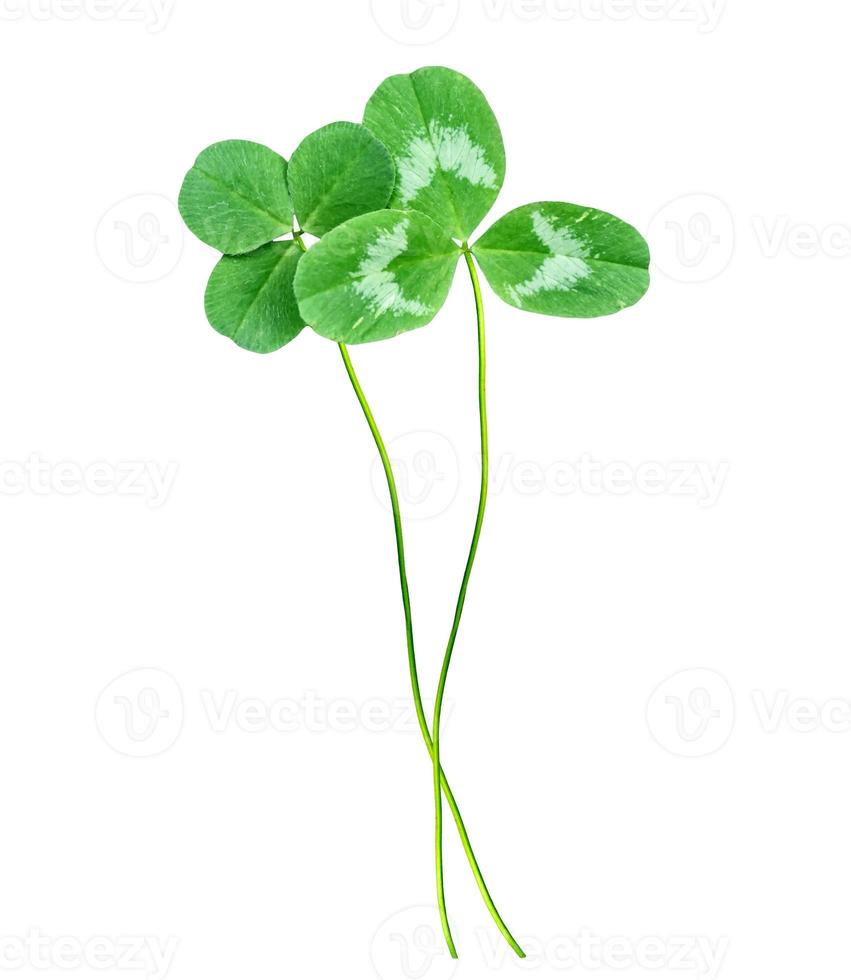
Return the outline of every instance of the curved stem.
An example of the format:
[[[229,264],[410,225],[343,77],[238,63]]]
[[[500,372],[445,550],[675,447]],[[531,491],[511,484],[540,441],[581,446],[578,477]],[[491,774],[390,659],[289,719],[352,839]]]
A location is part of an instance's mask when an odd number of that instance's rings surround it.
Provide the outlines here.
[[[478,348],[478,387],[481,459],[481,483],[477,516],[472,540],[457,602],[455,614],[438,684],[432,728],[433,738],[432,754],[435,810],[435,860],[438,902],[444,932],[448,931],[448,919],[446,910],[444,884],[443,852],[440,744],[440,728],[443,703],[449,669],[460,624],[483,523],[488,493],[488,440],[487,421],[485,328],[483,302],[477,271],[468,247],[465,242],[464,256],[470,274],[476,306]],[[496,921],[502,933],[520,958],[526,956],[502,922]]]
[[[390,459],[384,442],[353,366],[346,346],[340,343],[339,347],[348,376],[371,432],[383,466],[390,498],[395,531],[400,582],[404,613],[410,678],[418,724],[430,758],[433,751],[433,743],[426,718],[421,693],[415,651],[411,606],[407,576],[403,533],[397,487]],[[474,852],[458,805],[442,767],[439,771],[441,788],[456,824],[463,848],[482,898],[500,932],[518,956],[523,958],[525,954],[508,929],[497,909],[488,889]],[[454,949],[450,935],[447,940],[451,953]]]

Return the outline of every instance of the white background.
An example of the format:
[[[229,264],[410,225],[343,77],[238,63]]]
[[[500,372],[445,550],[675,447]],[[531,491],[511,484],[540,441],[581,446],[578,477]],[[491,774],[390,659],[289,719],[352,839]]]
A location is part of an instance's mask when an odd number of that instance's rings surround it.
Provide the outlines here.
[[[520,203],[558,198],[612,211],[645,231],[657,262],[650,296],[618,317],[576,323],[519,313],[487,294],[494,490],[450,682],[444,758],[496,901],[531,953],[522,968],[496,940],[450,825],[447,829],[447,895],[461,953],[455,977],[584,975],[738,980],[848,977],[850,727],[848,269],[847,43],[851,10],[836,0],[608,0],[467,0],[430,7],[394,0],[285,3],[202,0],[3,0],[0,39],[3,110],[0,374],[3,640],[0,967],[12,976],[447,979],[454,971],[434,930],[430,762],[407,714],[408,686],[390,518],[373,470],[375,451],[333,345],[307,331],[282,352],[264,358],[241,351],[206,326],[201,297],[215,254],[182,230],[173,207],[182,176],[202,147],[225,137],[258,140],[288,156],[305,134],[334,119],[354,119],[384,76],[437,62],[466,72],[484,89],[504,129],[509,175],[490,221]],[[418,643],[426,692],[433,689],[474,516],[476,491],[475,335],[470,287],[461,267],[449,303],[432,326],[352,354],[396,458],[403,490]]]

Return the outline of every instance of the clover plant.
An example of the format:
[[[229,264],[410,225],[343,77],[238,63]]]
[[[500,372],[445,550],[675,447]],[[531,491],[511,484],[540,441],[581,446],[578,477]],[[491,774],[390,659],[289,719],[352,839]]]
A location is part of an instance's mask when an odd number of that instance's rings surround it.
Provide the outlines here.
[[[505,153],[499,125],[483,94],[467,77],[444,67],[430,67],[384,80],[367,103],[362,124],[338,121],[307,136],[287,161],[273,150],[249,141],[226,141],[205,149],[185,178],[178,203],[187,226],[204,242],[224,254],[210,277],[204,303],[212,328],[251,352],[270,353],[291,342],[307,324],[319,335],[335,342],[383,464],[393,514],[411,686],[419,725],[431,762],[435,809],[435,855],[438,907],[450,955],[457,956],[446,910],[443,875],[443,797],[450,809],[479,891],[497,927],[519,957],[525,956],[494,905],[441,762],[440,727],[447,680],[483,523],[488,493],[488,448],[484,308],[477,263],[498,298],[521,310],[563,317],[596,317],[615,313],[637,302],[649,287],[649,250],[637,230],[607,212],[548,200],[521,206],[499,219],[471,245],[470,238],[497,199],[505,174]],[[431,727],[426,717],[420,690],[398,491],[386,447],[352,363],[348,345],[388,339],[430,323],[442,307],[462,257],[471,279],[476,313],[481,482],[474,530],[440,673]],[[305,233],[319,240],[308,250]]]

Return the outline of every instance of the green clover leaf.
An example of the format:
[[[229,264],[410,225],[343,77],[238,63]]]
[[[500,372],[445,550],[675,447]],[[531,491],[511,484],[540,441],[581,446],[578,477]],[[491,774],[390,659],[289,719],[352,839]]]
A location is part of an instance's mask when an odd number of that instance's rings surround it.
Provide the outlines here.
[[[418,210],[438,222],[451,236],[463,241],[467,239],[491,208],[502,186],[505,173],[505,153],[499,125],[483,94],[468,78],[446,67],[427,67],[406,75],[392,76],[382,83],[368,102],[363,122],[389,150],[397,169],[397,181],[390,203],[391,208]]]
[[[357,217],[334,229],[304,255],[296,272],[295,289],[301,315],[320,335],[341,343],[354,344],[387,339],[424,325],[432,320],[443,304],[451,286],[460,251],[443,230],[426,215],[411,211],[385,210]]]
[[[287,179],[297,219],[302,229],[319,237],[353,217],[382,209],[388,204],[395,184],[395,171],[392,159],[383,144],[362,125],[349,122],[337,122],[326,126],[306,137],[293,154],[289,164]]]
[[[189,229],[205,243],[226,254],[240,254],[252,251],[291,230],[293,214],[286,182],[287,163],[284,158],[265,146],[248,141],[232,140],[212,145],[202,152],[185,178],[179,197],[179,210]]]
[[[649,251],[645,241],[636,229],[607,212],[559,202],[540,202],[515,209],[500,219],[475,243],[472,250],[494,292],[509,304],[527,311],[565,317],[597,317],[617,312],[638,302],[649,287]]]
[[[211,275],[205,295],[205,307],[208,319],[213,328],[244,349],[258,353],[267,353],[277,350],[295,338],[305,325],[300,316],[293,288],[293,282],[302,252],[293,241],[271,242],[246,255],[223,257]]]

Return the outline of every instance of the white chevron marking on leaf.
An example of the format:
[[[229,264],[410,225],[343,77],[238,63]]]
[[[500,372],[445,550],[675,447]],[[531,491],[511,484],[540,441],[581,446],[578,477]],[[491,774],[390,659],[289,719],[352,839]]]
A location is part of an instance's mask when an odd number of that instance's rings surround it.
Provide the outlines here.
[[[553,223],[539,211],[534,211],[532,217],[534,231],[539,240],[552,254],[544,260],[534,276],[524,282],[509,287],[509,293],[515,302],[545,290],[568,291],[578,282],[591,274],[592,270],[585,260],[589,255],[589,250],[582,240],[574,235],[569,228],[557,229]]]
[[[426,315],[430,308],[418,300],[406,298],[401,286],[397,281],[394,273],[388,270],[390,263],[404,253],[408,246],[407,230],[409,222],[403,219],[391,229],[381,231],[373,242],[367,246],[366,253],[353,277],[353,287],[356,293],[366,301],[374,315],[390,314],[397,315],[405,314]]]
[[[493,189],[498,185],[496,170],[486,161],[484,149],[472,141],[466,129],[434,123],[430,128],[430,137],[416,136],[408,145],[406,155],[397,160],[399,200],[406,208],[434,179],[438,166],[447,173],[451,173],[475,186]]]

